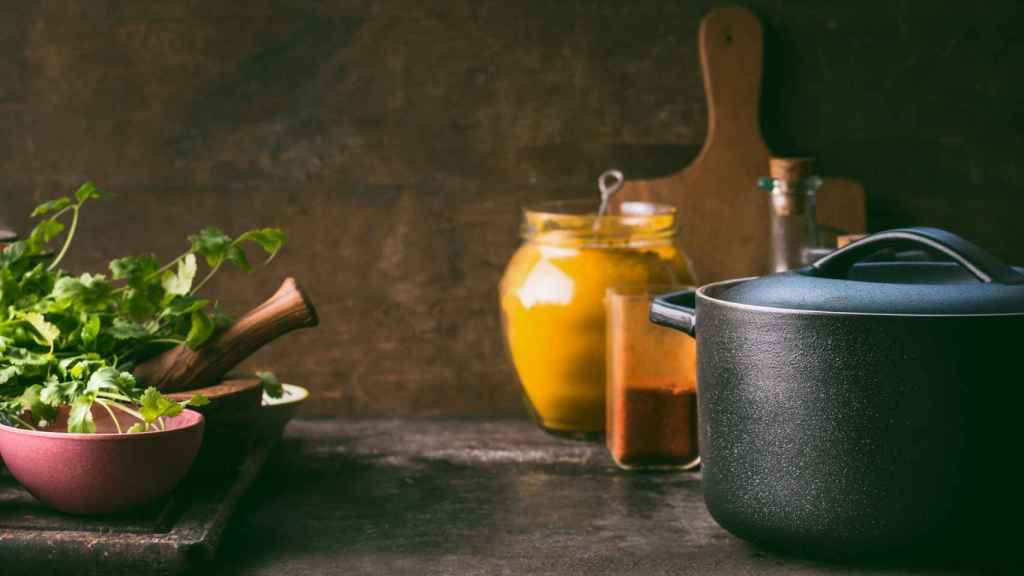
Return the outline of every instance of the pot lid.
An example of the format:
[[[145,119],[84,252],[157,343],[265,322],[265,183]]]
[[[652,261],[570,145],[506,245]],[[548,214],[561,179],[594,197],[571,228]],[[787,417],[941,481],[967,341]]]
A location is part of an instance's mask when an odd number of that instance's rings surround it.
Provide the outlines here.
[[[740,304],[786,309],[849,313],[940,315],[1024,313],[1024,269],[1010,267],[976,245],[952,233],[934,228],[917,227],[891,230],[874,234],[829,254],[808,267],[737,283],[714,295],[718,299]],[[862,262],[882,250],[908,250],[924,248],[947,257],[952,262]]]

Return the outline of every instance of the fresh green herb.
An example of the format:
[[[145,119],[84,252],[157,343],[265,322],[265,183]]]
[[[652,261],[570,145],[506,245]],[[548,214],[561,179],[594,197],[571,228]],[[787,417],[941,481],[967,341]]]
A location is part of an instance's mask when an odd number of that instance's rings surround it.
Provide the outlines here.
[[[148,387],[139,399],[140,407],[139,412],[142,422],[136,423],[130,428],[129,432],[146,432],[153,426],[164,427],[162,418],[178,416],[187,406],[202,406],[208,404],[209,400],[201,395],[194,395],[188,400],[180,402],[171,401],[161,394],[154,387]]]
[[[255,229],[233,238],[216,228],[206,228],[189,238],[189,249],[163,266],[152,255],[130,256],[114,259],[109,266],[110,277],[96,273],[70,274],[59,267],[72,244],[83,207],[104,195],[94,184],[85,183],[72,194],[37,205],[31,216],[40,220],[26,239],[7,245],[0,254],[0,422],[28,428],[49,428],[63,407],[68,413],[68,432],[95,433],[94,409],[98,406],[113,416],[117,410],[138,420],[124,431],[116,418],[112,418],[119,432],[142,432],[164,426],[164,419],[179,414],[186,406],[200,406],[209,401],[198,395],[184,402],[173,402],[153,388],[143,388],[132,374],[133,367],[174,346],[183,344],[197,350],[230,321],[211,300],[199,297],[198,292],[226,262],[244,270],[252,270],[244,248],[249,245],[264,252],[268,263],[281,249],[285,235],[277,228]],[[264,380],[267,391],[281,388],[272,374]],[[64,236],[56,252],[50,245]],[[200,273],[200,260],[206,264],[206,272]]]
[[[267,371],[259,371],[255,373],[262,385],[263,390],[272,398],[280,398],[283,394],[283,387],[282,385],[274,373]]]

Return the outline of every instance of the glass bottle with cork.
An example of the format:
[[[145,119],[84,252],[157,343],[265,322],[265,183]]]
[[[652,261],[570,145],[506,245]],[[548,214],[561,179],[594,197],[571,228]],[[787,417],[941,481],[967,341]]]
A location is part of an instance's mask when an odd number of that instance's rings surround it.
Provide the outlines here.
[[[759,179],[758,186],[771,194],[769,215],[770,219],[770,242],[769,263],[771,272],[780,272],[804,266],[813,261],[819,242],[816,218],[816,194],[822,183],[821,178],[814,174],[814,159],[806,157],[772,157],[769,163],[769,177]]]

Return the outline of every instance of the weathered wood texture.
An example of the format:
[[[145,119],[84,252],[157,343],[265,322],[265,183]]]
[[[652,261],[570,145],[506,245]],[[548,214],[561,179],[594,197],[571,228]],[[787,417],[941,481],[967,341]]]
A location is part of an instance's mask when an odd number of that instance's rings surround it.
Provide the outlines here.
[[[217,449],[205,446],[189,474],[165,501],[119,515],[103,517],[84,517],[67,515],[46,508],[11,477],[6,469],[0,468],[0,563],[6,576],[73,573],[83,576],[95,575],[110,576],[144,574],[171,576],[191,570],[204,574],[203,567],[214,558],[226,527],[240,500],[258,476],[277,442],[275,438],[242,447]]]
[[[457,574],[462,575],[617,575],[636,574],[666,576],[726,575],[730,576],[805,575],[883,576],[998,573],[1002,561],[970,548],[969,558],[927,558],[836,564],[786,556],[747,544],[718,527],[704,506],[700,473],[637,474],[617,470],[603,446],[556,439],[523,421],[365,420],[293,421],[281,447],[241,506],[215,563],[201,574],[260,576]]]
[[[283,0],[150,2],[57,0],[0,3],[0,215],[25,230],[27,208],[90,177],[119,196],[87,213],[70,266],[95,268],[123,252],[154,252],[167,259],[180,251],[184,235],[209,222],[233,231],[271,223],[287,227],[291,243],[270,268],[246,278],[227,273],[211,287],[236,312],[252,306],[286,275],[294,275],[308,289],[321,314],[321,327],[290,335],[261,353],[248,367],[273,366],[287,379],[315,389],[306,414],[522,414],[518,389],[502,348],[495,284],[517,241],[518,208],[528,201],[592,193],[592,182],[605,167],[619,166],[631,177],[656,178],[676,171],[692,160],[706,136],[706,113],[697,55],[697,26],[712,2],[580,0],[565,2],[363,0],[291,3]],[[814,153],[827,175],[858,177],[868,189],[871,229],[918,223],[949,227],[1018,262],[1024,261],[1024,243],[1015,220],[1024,210],[1024,169],[1018,159],[1024,132],[1024,25],[1016,2],[811,2],[755,0],[747,3],[764,19],[766,38],[763,132],[773,151]]]

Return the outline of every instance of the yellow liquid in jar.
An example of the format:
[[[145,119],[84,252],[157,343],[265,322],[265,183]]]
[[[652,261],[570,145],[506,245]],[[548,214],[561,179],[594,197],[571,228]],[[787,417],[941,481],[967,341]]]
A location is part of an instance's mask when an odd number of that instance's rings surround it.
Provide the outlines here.
[[[656,284],[693,283],[686,261],[670,241],[655,246],[639,247],[627,246],[556,246],[533,243],[524,244],[512,258],[501,285],[500,296],[507,341],[516,370],[530,405],[541,426],[551,431],[591,433],[603,431],[605,424],[606,323],[604,301],[607,288],[614,286],[644,286]]]

